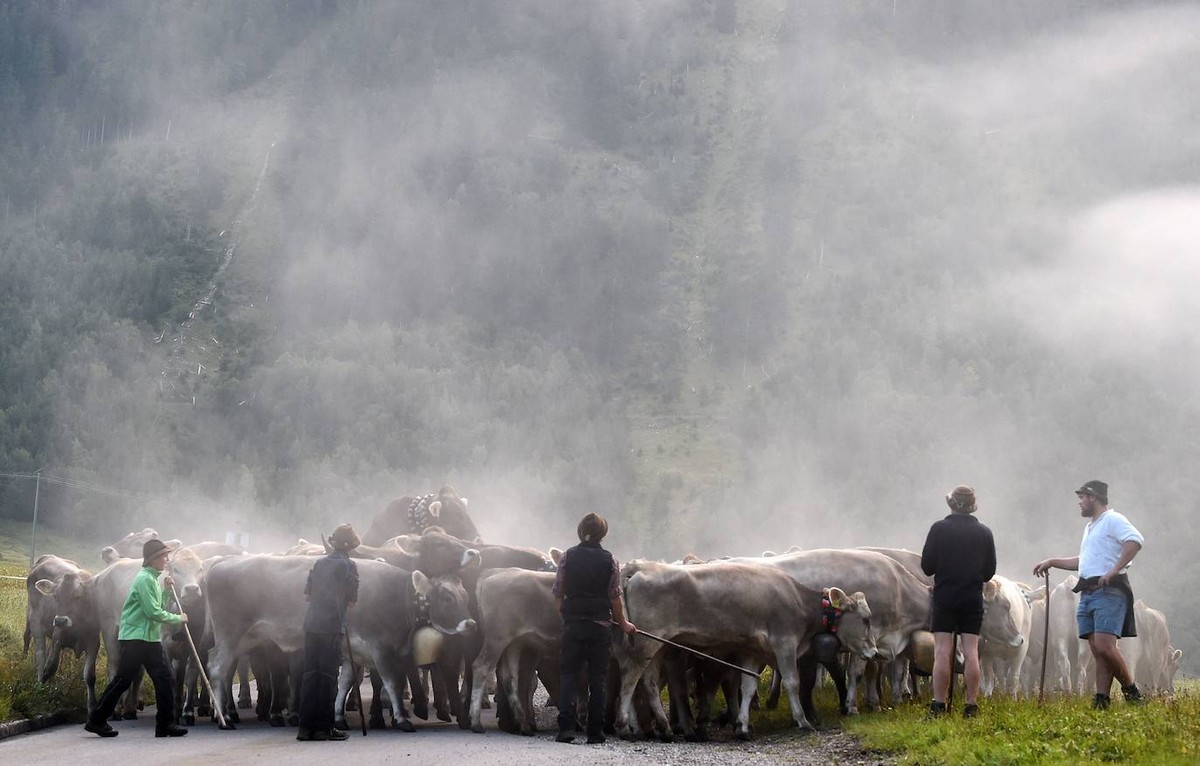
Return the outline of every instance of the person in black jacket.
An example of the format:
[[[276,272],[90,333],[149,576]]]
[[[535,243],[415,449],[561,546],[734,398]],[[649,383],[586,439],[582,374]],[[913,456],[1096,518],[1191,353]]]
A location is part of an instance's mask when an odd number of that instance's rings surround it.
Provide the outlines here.
[[[616,624],[627,634],[636,633],[636,627],[625,618],[620,595],[619,567],[611,553],[601,547],[600,542],[607,534],[608,526],[605,518],[590,512],[578,523],[577,532],[580,544],[567,550],[561,557],[553,590],[564,625],[560,657],[562,679],[558,719],[558,742],[573,743],[577,726],[576,707],[583,664],[588,666],[588,691],[587,743],[596,744],[605,742],[603,731],[606,696],[606,680],[611,644],[610,622]]]
[[[308,576],[305,591],[309,604],[304,623],[305,637],[305,662],[301,685],[299,707],[300,718],[297,739],[301,741],[346,740],[347,733],[334,727],[334,708],[347,608],[357,600],[359,579],[356,565],[349,557],[349,553],[361,543],[359,537],[351,525],[343,524],[335,529],[328,540],[332,551],[314,564]]]
[[[931,626],[935,640],[935,658],[933,676],[933,698],[929,712],[936,716],[946,712],[946,699],[950,688],[954,634],[961,634],[964,663],[965,700],[964,717],[976,716],[980,676],[978,645],[983,616],[983,584],[995,575],[996,555],[992,531],[972,515],[977,509],[974,489],[960,484],[945,498],[952,514],[933,524],[928,533],[921,559],[922,570],[934,579],[931,616]]]

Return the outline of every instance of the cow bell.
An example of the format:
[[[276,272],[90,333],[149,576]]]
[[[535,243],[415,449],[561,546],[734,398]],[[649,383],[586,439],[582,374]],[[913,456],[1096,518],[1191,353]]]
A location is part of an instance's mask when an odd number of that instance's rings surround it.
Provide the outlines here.
[[[411,641],[411,649],[416,665],[420,667],[434,664],[437,660],[444,640],[443,634],[430,626],[423,626],[416,629],[413,633]]]
[[[832,662],[836,659],[841,646],[838,638],[833,633],[818,633],[812,640],[811,645],[817,661],[823,663]]]

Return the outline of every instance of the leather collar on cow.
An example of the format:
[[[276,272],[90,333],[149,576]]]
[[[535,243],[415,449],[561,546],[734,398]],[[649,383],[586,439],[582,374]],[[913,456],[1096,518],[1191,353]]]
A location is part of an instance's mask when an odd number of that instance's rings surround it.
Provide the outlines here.
[[[837,633],[838,626],[843,610],[835,606],[831,599],[829,589],[824,589],[822,595],[821,603],[822,617],[822,626],[825,632],[833,634]]]
[[[428,510],[429,505],[435,497],[432,493],[424,496],[415,498],[408,509],[407,514],[409,525],[412,532],[419,534],[434,525],[432,516]]]

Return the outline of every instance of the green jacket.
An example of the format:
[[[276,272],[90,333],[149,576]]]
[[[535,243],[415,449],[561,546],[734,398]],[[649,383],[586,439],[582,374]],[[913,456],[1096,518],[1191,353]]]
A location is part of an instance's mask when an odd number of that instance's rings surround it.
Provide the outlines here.
[[[182,621],[180,615],[169,612],[165,609],[168,597],[158,583],[160,572],[152,567],[143,567],[136,576],[122,608],[118,640],[138,640],[150,642],[161,642],[160,624],[179,625]]]

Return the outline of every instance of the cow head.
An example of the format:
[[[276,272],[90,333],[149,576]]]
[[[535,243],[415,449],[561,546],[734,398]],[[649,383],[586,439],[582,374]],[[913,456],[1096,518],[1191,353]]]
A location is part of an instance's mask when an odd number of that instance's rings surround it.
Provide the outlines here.
[[[858,592],[848,595],[839,588],[833,587],[828,589],[829,604],[841,614],[837,621],[836,635],[845,648],[865,659],[872,659],[877,653],[874,636],[870,624],[871,612],[864,593]]]
[[[158,533],[152,528],[148,527],[138,532],[130,532],[113,544],[102,549],[101,556],[106,565],[112,563],[121,558],[142,558],[142,546],[148,541],[159,537]]]
[[[1012,647],[1020,647],[1024,642],[1024,637],[1013,612],[1014,606],[1011,602],[1011,598],[1001,583],[993,579],[983,584],[984,614],[980,635],[982,640],[991,641]]]
[[[186,610],[200,603],[202,594],[201,581],[203,574],[203,562],[194,551],[183,549],[173,553],[168,560],[167,572],[173,579],[180,603],[180,608]]]
[[[411,574],[417,602],[417,619],[419,623],[427,623],[440,633],[447,635],[472,634],[476,628],[475,620],[470,617],[468,606],[468,597],[466,591],[458,577],[453,575],[430,578],[417,569]]]
[[[418,556],[420,570],[432,577],[457,573],[463,568],[479,566],[481,559],[480,552],[460,539],[436,530],[429,530],[415,541],[415,551],[407,551],[411,554]]]
[[[463,540],[477,543],[481,539],[477,530],[467,511],[467,499],[459,496],[452,486],[446,485],[439,490],[438,497],[429,504],[428,513],[432,517],[433,523],[445,530],[448,534]]]
[[[96,625],[94,610],[89,584],[92,576],[85,572],[67,572],[58,583],[50,580],[38,580],[34,587],[44,595],[55,597],[57,604],[54,620],[55,630],[66,630],[78,627],[81,631],[86,630],[88,626]]]

